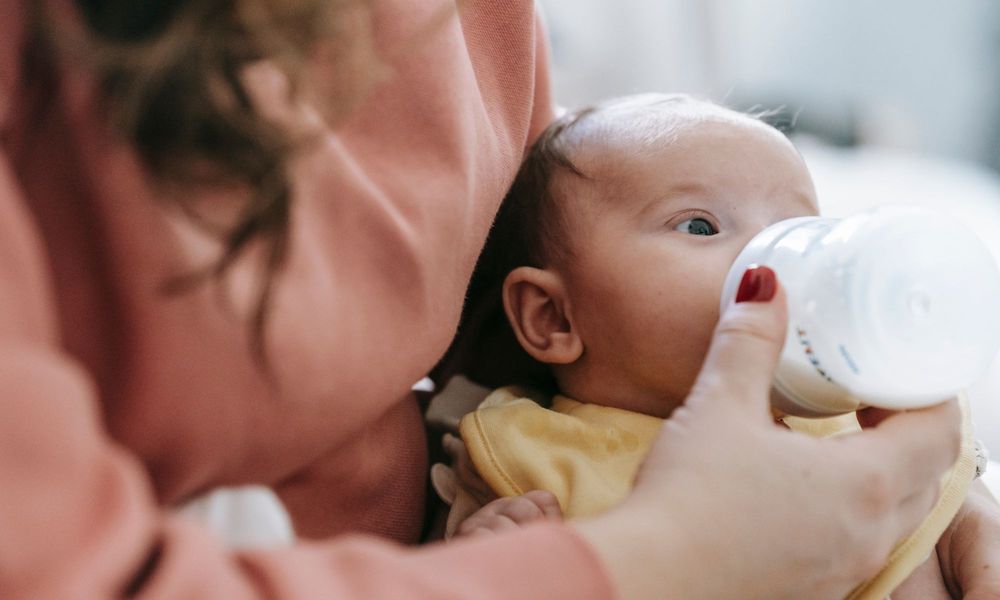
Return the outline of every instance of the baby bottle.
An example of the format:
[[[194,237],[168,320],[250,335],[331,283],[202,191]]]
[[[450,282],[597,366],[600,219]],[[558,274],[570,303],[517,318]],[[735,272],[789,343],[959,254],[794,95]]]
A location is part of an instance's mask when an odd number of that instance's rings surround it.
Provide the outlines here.
[[[946,400],[984,375],[1000,345],[1000,271],[992,254],[972,232],[947,215],[913,207],[886,206],[841,219],[810,217],[788,219],[770,226],[754,237],[737,257],[724,283],[722,308],[732,302],[742,275],[750,264],[767,265],[775,271],[787,294],[789,319],[787,337],[772,387],[772,405],[783,413],[800,416],[831,416],[870,406],[897,410],[922,407]]]

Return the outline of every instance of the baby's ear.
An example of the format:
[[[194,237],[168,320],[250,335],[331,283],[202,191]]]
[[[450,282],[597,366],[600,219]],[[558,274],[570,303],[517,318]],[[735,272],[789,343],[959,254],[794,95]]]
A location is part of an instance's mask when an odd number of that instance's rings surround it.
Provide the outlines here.
[[[522,348],[536,360],[549,364],[568,364],[577,360],[583,352],[583,343],[573,323],[570,300],[560,277],[552,271],[531,267],[518,267],[509,273],[504,282],[503,299],[506,316]]]

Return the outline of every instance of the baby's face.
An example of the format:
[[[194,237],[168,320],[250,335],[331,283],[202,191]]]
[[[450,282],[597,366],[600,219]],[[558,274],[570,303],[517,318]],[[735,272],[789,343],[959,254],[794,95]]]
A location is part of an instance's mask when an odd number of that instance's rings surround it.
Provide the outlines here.
[[[579,197],[569,218],[568,234],[572,256],[560,267],[572,305],[572,315],[585,349],[577,363],[556,369],[564,392],[577,399],[665,417],[684,401],[704,360],[719,313],[719,300],[725,275],[743,246],[763,228],[783,219],[817,214],[814,186],[802,158],[783,135],[762,123],[736,116],[731,120],[709,121],[681,127],[676,135],[638,151],[621,141],[592,145],[573,157],[584,173],[595,173],[592,182],[567,175],[559,180],[559,192]]]

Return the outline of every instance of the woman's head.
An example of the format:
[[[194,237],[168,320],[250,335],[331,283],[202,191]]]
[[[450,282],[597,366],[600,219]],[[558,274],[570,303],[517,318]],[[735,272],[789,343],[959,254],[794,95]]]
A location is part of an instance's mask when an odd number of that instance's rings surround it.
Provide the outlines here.
[[[736,255],[751,237],[772,222],[816,212],[815,191],[800,155],[782,134],[755,118],[685,96],[646,95],[618,100],[564,117],[547,131],[532,150],[498,220],[497,229],[513,237],[526,252],[507,263],[502,295],[506,314],[523,349],[535,359],[552,366],[560,390],[578,399],[665,416],[683,400],[699,371],[715,325],[723,279]]]
[[[272,281],[286,254],[292,186],[287,173],[291,157],[308,140],[282,123],[263,104],[250,72],[264,65],[283,80],[281,102],[308,96],[324,115],[335,118],[350,111],[366,94],[378,70],[371,42],[366,0],[73,0],[74,11],[54,2],[35,5],[35,38],[26,59],[33,63],[30,76],[53,72],[56,64],[91,73],[99,91],[98,107],[111,130],[131,144],[168,203],[176,206],[221,240],[222,252],[215,264],[167,282],[166,290],[180,291],[222,274],[251,246],[258,247],[264,262],[253,326],[259,357]],[[214,207],[192,202],[191,187],[214,186],[242,190],[240,204],[221,213]]]

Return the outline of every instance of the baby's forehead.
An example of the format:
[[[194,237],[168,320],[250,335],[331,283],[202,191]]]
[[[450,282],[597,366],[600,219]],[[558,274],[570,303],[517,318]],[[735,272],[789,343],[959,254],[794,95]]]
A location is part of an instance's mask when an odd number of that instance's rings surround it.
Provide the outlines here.
[[[596,181],[619,175],[619,171],[637,156],[673,145],[689,131],[708,127],[726,129],[734,133],[771,128],[757,119],[712,103],[691,98],[687,96],[648,94],[621,99],[602,105],[591,111],[564,132],[565,144],[574,163]]]
[[[647,95],[627,98],[599,106],[583,115],[563,131],[565,138],[559,143],[576,170],[561,170],[553,174],[552,193],[579,208],[605,209],[609,198],[618,206],[630,198],[640,201],[653,190],[656,194],[669,183],[710,187],[729,185],[771,185],[787,180],[807,191],[811,188],[811,180],[799,153],[782,133],[757,118],[708,102],[681,96]],[[768,169],[743,168],[743,163],[751,164],[768,162]]]

